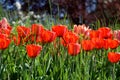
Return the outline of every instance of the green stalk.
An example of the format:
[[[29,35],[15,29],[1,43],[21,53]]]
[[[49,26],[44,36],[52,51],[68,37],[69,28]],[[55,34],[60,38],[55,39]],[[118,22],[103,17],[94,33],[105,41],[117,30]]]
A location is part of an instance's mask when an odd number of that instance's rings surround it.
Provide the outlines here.
[[[35,58],[33,58],[31,62],[31,70],[30,68],[31,76],[31,80],[34,80],[35,78],[35,70],[34,72],[35,64]]]
[[[112,71],[112,80],[116,80],[116,73],[115,68],[115,64],[113,64]]]

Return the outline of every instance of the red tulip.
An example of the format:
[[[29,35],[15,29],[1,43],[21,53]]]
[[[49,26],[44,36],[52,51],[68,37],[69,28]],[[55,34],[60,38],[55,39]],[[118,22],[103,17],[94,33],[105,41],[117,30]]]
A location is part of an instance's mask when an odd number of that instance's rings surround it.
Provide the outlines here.
[[[80,44],[76,43],[69,43],[68,46],[68,53],[73,56],[79,54],[80,50]]]
[[[56,33],[58,37],[62,37],[63,35],[67,30],[67,26],[63,25],[54,25],[56,26],[52,26],[52,31],[56,32]]]
[[[1,39],[0,37],[0,49],[5,49],[9,46],[10,42],[10,39]]]
[[[11,40],[4,35],[5,34],[0,34],[0,49],[6,49],[9,45],[11,41]]]
[[[42,46],[33,44],[28,44],[30,45],[26,45],[26,47],[27,55],[31,58],[35,58],[37,55],[38,57],[38,55],[42,49]]]
[[[119,45],[119,44],[118,40],[111,40],[110,44],[109,45],[111,49],[114,49],[118,47]]]
[[[68,44],[65,42],[66,41],[62,39],[64,38],[60,38],[60,43],[65,47],[67,47]]]
[[[43,41],[41,36],[37,36],[36,38],[36,42],[42,42]],[[34,39],[35,41],[35,36],[31,39]]]
[[[40,41],[42,38],[42,42],[50,42],[54,41],[56,37],[56,33],[52,31],[47,30],[43,30],[40,36]]]
[[[5,34],[1,34],[0,32],[0,38],[4,39],[7,38]]]
[[[108,38],[112,39],[113,36],[112,31],[110,28],[106,27],[102,27],[98,29],[99,34],[99,38],[101,38],[108,39]]]
[[[112,63],[118,63],[116,62],[120,61],[120,54],[115,52],[109,52],[108,55],[108,60]]]
[[[41,34],[42,30],[44,29],[42,25],[40,24],[32,24],[31,30],[32,34],[38,35],[37,36]]]
[[[63,38],[66,44],[72,43],[76,43],[78,41],[79,37],[77,34],[70,31],[68,31],[64,33]]]
[[[0,34],[5,34],[7,38],[8,36],[9,38],[9,36],[11,32],[9,29],[0,28]]]
[[[113,49],[118,47],[119,45],[119,44],[118,40],[106,39],[105,38],[105,42],[103,43],[105,43],[103,47],[106,49],[110,48]]]
[[[23,38],[24,38],[30,35],[30,28],[28,28],[24,26],[18,26],[17,29],[18,35]]]
[[[105,45],[105,43],[104,39],[98,38],[92,38],[92,40],[91,40],[93,44],[96,49],[100,49],[104,47],[103,46]]]
[[[15,36],[12,37],[15,44],[16,45],[18,45],[16,46],[20,45],[21,40],[19,34],[17,37]]]
[[[81,44],[83,49],[83,50],[90,51],[88,50],[93,50],[94,49],[94,45],[92,41],[90,40],[82,40]]]
[[[91,30],[90,33],[90,39],[94,38],[98,38],[99,36],[99,32],[96,30]]]

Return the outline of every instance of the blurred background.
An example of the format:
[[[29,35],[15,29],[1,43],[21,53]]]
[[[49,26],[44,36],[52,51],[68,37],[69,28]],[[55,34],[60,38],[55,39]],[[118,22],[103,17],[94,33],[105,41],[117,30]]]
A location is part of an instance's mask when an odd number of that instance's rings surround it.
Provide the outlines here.
[[[43,22],[50,17],[52,20],[56,21],[56,19],[69,21],[72,24],[84,24],[82,23],[89,25],[93,24],[97,21],[99,21],[99,23],[104,25],[106,26],[110,24],[114,24],[117,20],[118,23],[120,20],[120,0],[0,0],[0,14],[1,18],[5,16],[10,19],[8,20],[11,22],[18,20],[16,21],[18,21],[22,19],[23,21],[29,18],[30,19],[33,21],[30,23],[34,23],[37,19],[37,21],[41,21]]]

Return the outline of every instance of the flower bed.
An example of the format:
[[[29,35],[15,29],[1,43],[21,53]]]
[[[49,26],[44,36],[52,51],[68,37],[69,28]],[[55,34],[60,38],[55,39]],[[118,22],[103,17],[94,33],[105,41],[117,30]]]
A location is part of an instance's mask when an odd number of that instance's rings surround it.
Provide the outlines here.
[[[70,79],[71,80],[86,80],[90,79],[97,80],[107,80],[105,79],[115,80],[119,79],[119,67],[120,55],[119,51],[120,37],[119,33],[120,34],[119,30],[113,30],[107,27],[101,27],[96,30],[91,29],[83,24],[84,25],[74,25],[74,28],[70,30],[66,25],[53,25],[49,30],[44,27],[43,25],[39,24],[33,24],[29,27],[23,26],[11,27],[10,25],[5,18],[0,21],[0,74],[0,78],[3,79],[21,79],[30,80],[34,79],[41,80],[45,79],[66,80]]]

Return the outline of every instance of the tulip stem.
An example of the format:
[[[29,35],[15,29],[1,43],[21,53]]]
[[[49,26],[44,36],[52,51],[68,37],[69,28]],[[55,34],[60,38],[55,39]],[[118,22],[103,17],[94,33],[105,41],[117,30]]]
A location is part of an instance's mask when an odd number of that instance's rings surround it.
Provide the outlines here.
[[[0,64],[2,64],[2,58],[1,60],[3,50],[0,50]],[[2,73],[3,69],[1,69],[0,70],[0,77],[2,77]],[[0,68],[3,66],[1,65],[0,65]]]
[[[115,64],[113,64],[113,71],[112,80],[115,80]]]
[[[34,69],[35,65],[34,67],[35,63],[35,59],[33,58],[31,62],[31,70],[30,68],[31,76],[31,80],[35,79],[34,78]]]
[[[60,55],[59,51],[60,49],[60,39],[59,37],[58,43],[57,54]]]

